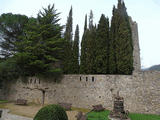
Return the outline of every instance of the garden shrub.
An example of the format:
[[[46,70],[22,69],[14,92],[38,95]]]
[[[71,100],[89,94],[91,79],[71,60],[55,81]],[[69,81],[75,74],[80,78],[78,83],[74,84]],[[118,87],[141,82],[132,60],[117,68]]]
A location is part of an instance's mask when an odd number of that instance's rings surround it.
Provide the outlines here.
[[[34,120],[68,120],[68,119],[67,115],[65,111],[61,106],[57,105],[56,105],[52,104],[54,105],[49,105],[44,107],[40,109],[36,115],[35,114]]]

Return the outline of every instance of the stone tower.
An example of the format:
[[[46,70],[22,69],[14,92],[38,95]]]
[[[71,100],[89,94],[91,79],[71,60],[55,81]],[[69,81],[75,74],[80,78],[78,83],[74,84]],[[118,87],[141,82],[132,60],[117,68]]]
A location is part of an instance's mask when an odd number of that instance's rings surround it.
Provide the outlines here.
[[[136,22],[132,20],[131,16],[130,18],[129,21],[130,19],[130,24],[132,32],[133,47],[133,62],[134,72],[137,72],[141,70],[141,67],[140,54],[139,40],[138,31],[138,26]]]

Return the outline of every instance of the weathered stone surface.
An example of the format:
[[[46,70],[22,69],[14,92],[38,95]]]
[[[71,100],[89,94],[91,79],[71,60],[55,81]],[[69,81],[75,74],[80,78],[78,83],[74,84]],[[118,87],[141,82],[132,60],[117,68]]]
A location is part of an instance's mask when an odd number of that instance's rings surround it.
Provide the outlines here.
[[[71,110],[72,104],[70,103],[57,103],[66,110]]]
[[[55,83],[43,82],[42,79],[39,85],[39,82],[33,83],[22,83],[20,80],[13,84],[11,83],[5,84],[9,86],[8,87],[6,86],[6,99],[11,100],[15,100],[18,98],[22,98],[28,100],[28,102],[32,102],[41,103],[42,95],[41,91],[35,90],[29,90],[22,88],[25,86],[40,86],[47,87],[49,88],[45,95],[45,103],[50,103],[48,104],[54,103],[56,104],[60,102],[63,103],[72,103],[73,108],[74,107],[85,108],[92,108],[92,105],[101,104],[107,109],[108,109],[112,110],[113,106],[113,95],[117,93],[115,92],[120,89],[120,94],[124,99],[124,105],[125,109],[131,111],[129,112],[149,113],[153,113],[160,114],[160,78],[160,72],[152,72],[146,71],[148,72],[139,72],[135,74],[131,75],[65,75],[61,81],[61,83]],[[94,77],[94,82],[92,82],[92,77]],[[86,80],[86,76],[88,80],[87,82]],[[29,78],[28,82],[31,79]],[[81,76],[81,80],[80,82],[80,78]],[[36,79],[35,77],[34,80]]]
[[[130,18],[129,21],[130,19],[130,24],[132,32],[133,47],[133,62],[134,72],[140,71],[141,69],[140,54],[139,40],[138,31],[138,26],[136,22],[132,20],[131,16]]]
[[[120,97],[119,95],[119,91],[118,91],[116,96],[114,96],[114,106],[112,111],[110,112],[109,117],[111,120],[118,119],[122,120],[126,120],[130,117],[128,117],[128,112],[125,112],[124,107],[124,101],[123,97]]]
[[[80,112],[75,116],[77,119],[78,120],[87,120],[87,116],[81,112]]]
[[[17,99],[15,103],[15,104],[20,105],[27,105],[27,100],[23,99]]]

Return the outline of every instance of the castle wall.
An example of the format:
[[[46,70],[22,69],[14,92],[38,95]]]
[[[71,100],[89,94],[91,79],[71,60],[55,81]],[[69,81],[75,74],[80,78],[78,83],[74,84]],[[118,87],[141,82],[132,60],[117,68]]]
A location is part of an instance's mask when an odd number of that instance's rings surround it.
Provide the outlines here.
[[[147,113],[151,113],[160,114],[160,72],[145,72],[140,72],[133,75],[65,75],[60,83],[55,83],[45,82],[36,78],[29,78],[27,83],[22,83],[20,79],[17,83],[11,84],[8,86],[8,90],[6,90],[7,98],[9,100],[15,100],[20,98],[22,99],[26,99],[31,102],[41,103],[42,95],[41,91],[37,90],[33,90],[27,89],[24,87],[37,88],[47,88],[45,99],[45,103],[49,104],[61,102],[70,103],[75,107],[86,108],[90,108],[96,104],[101,104],[107,109],[112,109],[113,101],[112,97],[119,89],[120,93],[120,96],[124,97],[125,103],[125,108],[131,112]]]

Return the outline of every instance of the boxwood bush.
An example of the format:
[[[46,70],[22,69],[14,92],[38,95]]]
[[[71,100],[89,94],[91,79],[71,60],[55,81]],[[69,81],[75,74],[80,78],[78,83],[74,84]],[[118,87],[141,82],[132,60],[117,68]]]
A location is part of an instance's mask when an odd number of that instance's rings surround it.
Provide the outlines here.
[[[65,111],[61,106],[52,104],[53,105],[49,105],[44,107],[40,109],[36,115],[35,114],[34,120],[68,120],[68,119],[67,115]]]

